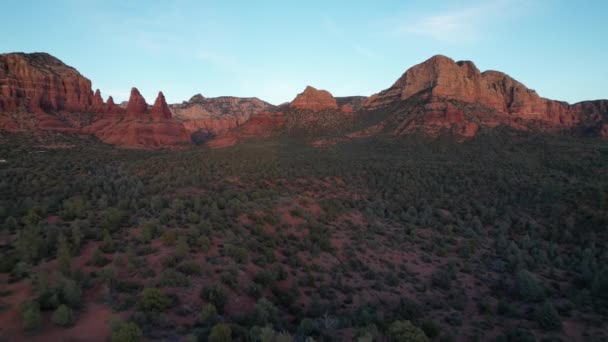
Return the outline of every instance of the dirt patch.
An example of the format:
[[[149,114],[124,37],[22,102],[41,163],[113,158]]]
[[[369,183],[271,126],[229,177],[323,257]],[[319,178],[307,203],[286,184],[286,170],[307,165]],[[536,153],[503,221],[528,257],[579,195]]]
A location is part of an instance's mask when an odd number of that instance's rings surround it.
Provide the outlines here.
[[[8,275],[2,275],[2,286],[0,287],[3,291],[10,292],[10,294],[0,298],[0,303],[4,309],[0,311],[0,336],[9,337],[13,338],[22,334],[22,328],[20,305],[32,297],[30,285],[25,281],[21,281],[14,283],[8,284]]]

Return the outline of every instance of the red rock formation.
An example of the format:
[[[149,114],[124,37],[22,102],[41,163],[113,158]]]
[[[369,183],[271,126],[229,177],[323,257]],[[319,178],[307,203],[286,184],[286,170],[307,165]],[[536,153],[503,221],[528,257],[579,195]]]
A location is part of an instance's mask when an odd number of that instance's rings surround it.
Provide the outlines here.
[[[564,130],[608,138],[608,100],[583,102],[572,105],[539,97],[535,92],[503,73],[495,71],[480,72],[472,62],[455,62],[447,57],[436,56],[410,69],[391,87],[369,98],[357,97],[334,98],[329,92],[308,87],[290,103],[277,107],[256,99],[244,99],[229,97],[207,99],[200,95],[194,96],[190,101],[177,105],[168,106],[161,91],[151,109],[136,88],[132,89],[129,101],[124,108],[115,104],[111,96],[105,105],[99,90],[92,92],[90,81],[56,58],[44,53],[25,54],[16,53],[0,55],[0,129],[30,131],[38,129],[80,133],[80,127],[87,125],[82,131],[97,135],[102,141],[123,146],[142,147],[161,147],[189,142],[191,133],[203,130],[213,136],[228,131],[223,143],[221,138],[214,139],[216,145],[256,137],[267,137],[281,130],[289,134],[345,134],[345,140],[364,137],[382,130],[390,130],[394,136],[421,130],[434,136],[447,131],[463,138],[473,137],[481,127],[492,127],[503,124],[522,129],[533,127],[556,131]],[[355,120],[365,114],[382,115],[372,126],[351,134],[343,133],[355,126]]]
[[[127,117],[132,118],[140,118],[145,117],[148,111],[148,105],[146,101],[140,93],[137,88],[133,87],[131,90],[130,96],[126,110]]]
[[[101,93],[99,89],[97,89],[93,97],[92,101],[91,110],[95,113],[101,113],[105,111],[105,105],[101,96]]]
[[[124,113],[124,109],[118,105],[116,105],[114,101],[112,96],[109,96],[107,100],[105,105],[104,114],[111,114],[109,115],[116,114],[122,114]]]
[[[608,138],[608,124],[603,124],[600,130],[599,136],[603,138]]]
[[[109,118],[102,119],[87,127],[83,131],[86,133],[93,134],[106,143],[123,147],[136,148],[163,148],[174,147],[178,145],[190,143],[190,136],[181,124],[172,120],[167,120],[153,121],[147,120],[126,118],[122,119]]]
[[[116,115],[109,115],[85,128],[84,132],[96,135],[102,142],[123,147],[136,148],[165,148],[190,143],[190,135],[182,124],[172,119],[170,111],[165,101],[164,95],[160,92],[148,115],[148,106],[145,100],[136,88],[132,88],[130,99],[126,111],[119,106],[115,104],[112,98],[108,98],[106,109],[106,114],[118,114]],[[127,115],[120,115],[125,111]]]
[[[190,135],[182,124],[172,119],[170,111],[165,101],[164,95],[160,91],[153,107],[148,112],[148,106],[145,100],[136,88],[132,88],[131,95],[126,110],[115,104],[113,98],[109,97],[106,106],[106,114],[115,114],[106,116],[82,130],[86,133],[93,134],[106,143],[123,147],[134,148],[168,148],[190,143]]]
[[[150,111],[152,118],[156,120],[168,119],[172,119],[172,114],[166,102],[164,95],[161,90],[161,92],[159,92],[154,104]]]
[[[85,112],[89,110],[92,102],[91,82],[72,67],[66,65],[55,57],[45,53],[34,53],[30,54],[18,53],[0,54],[0,112],[6,112],[15,111],[21,108],[30,112],[57,111]]]
[[[349,105],[342,105],[340,108],[341,111],[345,113],[352,114],[354,112],[353,108]]]
[[[207,142],[207,146],[214,148],[221,148],[230,146],[247,139],[254,139],[267,138],[278,132],[285,125],[285,118],[282,112],[263,112],[254,116],[241,126],[225,134],[215,138]]]
[[[335,110],[338,109],[337,103],[335,98],[328,91],[322,90],[318,90],[311,86],[307,86],[303,93],[298,94],[294,100],[290,104],[290,108],[294,109],[315,111],[319,111],[327,109],[331,109]]]
[[[19,127],[16,122],[9,117],[4,116],[0,116],[0,130],[2,130],[10,132],[15,132],[19,131]]]
[[[256,98],[248,98],[228,97],[206,98],[199,94],[192,97],[189,101],[182,102],[184,103],[169,105],[175,119],[183,123],[186,129],[191,133],[202,129],[210,132],[216,135],[224,133],[245,123],[249,118],[273,107],[272,105]]]
[[[426,115],[415,120],[406,120],[410,126],[418,127],[425,131],[433,131],[440,126],[447,127],[457,123],[461,125],[473,118],[484,125],[493,126],[504,124],[523,129],[527,128],[527,123],[553,130],[570,129],[582,123],[596,125],[602,121],[608,114],[603,101],[570,105],[566,103],[542,98],[534,91],[503,73],[495,71],[480,72],[472,62],[466,61],[456,62],[444,56],[436,56],[407,70],[390,88],[372,96],[363,104],[366,109],[372,110],[402,102],[410,106],[423,104]],[[478,105],[484,108],[469,111],[470,117],[465,120],[464,114],[457,111],[453,105],[448,104],[453,101]],[[468,126],[463,131],[469,135],[476,130]],[[403,102],[415,98],[413,103]],[[412,125],[416,120],[418,125]]]

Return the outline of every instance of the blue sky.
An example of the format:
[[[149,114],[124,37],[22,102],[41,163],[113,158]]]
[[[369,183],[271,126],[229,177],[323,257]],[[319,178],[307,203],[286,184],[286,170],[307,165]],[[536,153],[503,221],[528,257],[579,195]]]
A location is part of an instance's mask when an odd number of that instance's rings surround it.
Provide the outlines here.
[[[126,100],[132,86],[137,86],[149,102],[153,102],[157,92],[162,89],[169,102],[180,102],[199,92],[208,97],[227,95],[255,96],[275,104],[289,101],[307,85],[329,90],[336,96],[369,95],[388,87],[408,68],[436,54],[443,54],[458,60],[473,60],[481,70],[491,69],[504,71],[545,97],[574,102],[608,97],[608,19],[608,1],[517,0],[369,1],[264,1],[248,1],[58,0],[52,1],[2,0],[0,16],[0,52],[49,52],[77,69],[92,81],[94,88],[100,88],[104,97],[112,95],[119,101]]]

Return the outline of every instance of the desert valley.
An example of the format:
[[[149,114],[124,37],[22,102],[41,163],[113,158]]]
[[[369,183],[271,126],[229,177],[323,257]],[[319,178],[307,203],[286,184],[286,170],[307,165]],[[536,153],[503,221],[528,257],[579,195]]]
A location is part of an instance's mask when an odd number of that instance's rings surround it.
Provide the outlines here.
[[[474,63],[437,55],[406,70],[390,87],[368,96],[334,97],[330,92],[309,86],[287,103],[274,105],[257,98],[193,96],[182,103],[168,104],[161,88],[156,99],[145,99],[134,86],[127,102],[119,103],[75,69],[48,53],[7,53],[0,56],[0,341],[608,341],[608,99],[570,103],[547,99],[503,72],[479,70]]]

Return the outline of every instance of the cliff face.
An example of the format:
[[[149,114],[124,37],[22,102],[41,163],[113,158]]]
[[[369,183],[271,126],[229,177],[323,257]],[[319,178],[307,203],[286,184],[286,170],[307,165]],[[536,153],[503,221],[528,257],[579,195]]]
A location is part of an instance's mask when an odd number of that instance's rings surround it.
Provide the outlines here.
[[[67,111],[76,112],[90,111],[93,101],[93,95],[90,81],[84,77],[75,69],[66,65],[58,59],[46,53],[34,53],[30,54],[18,53],[0,54],[0,112],[9,112],[19,110],[32,112]]]
[[[580,125],[593,126],[600,133],[599,127],[607,120],[606,101],[594,101],[570,105],[564,102],[549,100],[541,97],[534,91],[504,73],[493,71],[480,72],[472,62],[466,61],[456,62],[444,56],[436,56],[407,70],[391,87],[370,97],[362,106],[368,110],[376,110],[400,103],[411,106],[419,106],[418,111],[426,112],[415,117],[421,131],[428,131],[425,127],[424,116],[434,125],[440,124],[447,127],[453,124],[470,127],[472,124],[492,127],[501,123],[525,130],[530,125],[549,130],[575,129]],[[472,129],[465,129],[468,135],[474,134]],[[406,102],[414,97],[417,101]]]
[[[26,131],[34,133],[40,130],[93,134],[106,143],[128,147],[151,148],[167,147],[190,142],[190,136],[180,123],[173,120],[162,91],[151,109],[137,89],[133,87],[128,106],[124,109],[115,104],[111,96],[105,104],[100,90],[92,91],[90,81],[73,68],[66,65],[58,59],[46,53],[12,53],[0,55],[0,129],[11,131]]]

